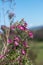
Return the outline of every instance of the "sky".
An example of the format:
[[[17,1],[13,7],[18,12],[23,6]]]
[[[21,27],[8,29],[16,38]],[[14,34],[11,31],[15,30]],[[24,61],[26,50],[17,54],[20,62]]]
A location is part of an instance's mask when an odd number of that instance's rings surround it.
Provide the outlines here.
[[[31,27],[43,25],[43,0],[15,0],[16,5],[14,7],[14,11],[16,15],[15,19],[13,20],[16,21],[18,20],[19,22],[23,17],[24,19],[27,23],[29,28],[30,27]],[[4,21],[3,13],[2,15],[3,12],[2,9],[3,6],[1,0],[0,1],[0,21],[1,21],[0,25],[4,24],[3,20]],[[5,17],[6,25],[9,25],[9,21],[7,15],[5,13]],[[4,6],[5,10],[9,9],[9,5],[8,7],[9,3],[6,3]]]

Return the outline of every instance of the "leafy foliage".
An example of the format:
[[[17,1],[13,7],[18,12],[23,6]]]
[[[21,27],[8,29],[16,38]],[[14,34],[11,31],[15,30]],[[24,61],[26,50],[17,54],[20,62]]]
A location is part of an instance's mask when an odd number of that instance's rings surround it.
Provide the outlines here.
[[[4,42],[5,46],[4,46],[4,50],[2,49],[1,55],[3,55],[3,56],[0,56],[0,60],[2,60],[2,63],[5,60],[5,63],[6,63],[6,60],[8,62],[9,65],[11,65],[11,64],[14,65],[15,64],[15,65],[26,65],[27,64],[27,65],[31,65],[32,62],[29,60],[28,53],[30,48],[29,46],[29,40],[30,38],[33,38],[33,35],[32,32],[30,30],[28,30],[28,28],[27,28],[27,23],[26,22],[24,22],[24,19],[21,20],[20,22],[16,22],[16,23],[14,23],[14,25],[11,24],[10,27],[6,27],[6,26],[1,26],[1,28],[3,30],[3,34],[0,35],[2,36],[2,39]],[[11,23],[11,22],[10,22]],[[4,38],[4,39],[3,38]],[[10,64],[9,64],[10,63]],[[5,65],[6,65],[6,64]]]

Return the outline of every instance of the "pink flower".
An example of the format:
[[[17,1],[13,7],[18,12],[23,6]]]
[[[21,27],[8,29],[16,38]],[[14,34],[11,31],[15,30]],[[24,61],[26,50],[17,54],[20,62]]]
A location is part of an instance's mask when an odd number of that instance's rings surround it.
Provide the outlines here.
[[[33,38],[33,34],[34,33],[30,32],[29,33],[30,38]]]
[[[27,42],[25,40],[23,43],[23,46],[27,48],[28,46]]]
[[[10,27],[11,30],[14,30],[15,28],[14,24],[13,26],[12,24]]]
[[[4,58],[4,56],[2,55],[0,55],[0,59]]]
[[[19,25],[16,27],[23,31],[27,28],[23,27],[25,26]]]
[[[19,43],[16,41],[14,41],[14,46],[19,46]]]
[[[14,40],[19,42],[20,40],[20,39],[17,35],[16,37],[15,35]]]
[[[11,44],[13,41],[10,39],[9,38],[7,42]]]
[[[22,48],[21,52],[24,56],[26,53],[27,52],[23,49]]]

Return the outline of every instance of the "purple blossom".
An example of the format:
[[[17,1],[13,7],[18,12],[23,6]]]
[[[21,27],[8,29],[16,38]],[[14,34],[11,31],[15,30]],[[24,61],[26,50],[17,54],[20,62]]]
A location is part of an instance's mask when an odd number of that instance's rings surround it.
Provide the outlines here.
[[[14,24],[13,26],[12,24],[10,27],[11,30],[14,30],[15,28]]]
[[[20,39],[17,35],[16,37],[15,35],[14,40],[19,42],[20,40]]]
[[[30,38],[33,38],[33,34],[34,33],[30,32],[29,33]]]
[[[23,41],[23,46],[27,48],[28,46],[27,42],[25,41]]]
[[[14,46],[19,46],[19,43],[16,41],[14,41]]]
[[[23,25],[19,25],[16,27],[23,31],[26,29]]]
[[[8,42],[10,44],[14,41],[10,40],[12,39],[8,39],[7,43]]]
[[[4,55],[0,55],[0,59],[4,58]]]
[[[23,49],[22,48],[21,52],[24,56],[26,53],[27,52]]]

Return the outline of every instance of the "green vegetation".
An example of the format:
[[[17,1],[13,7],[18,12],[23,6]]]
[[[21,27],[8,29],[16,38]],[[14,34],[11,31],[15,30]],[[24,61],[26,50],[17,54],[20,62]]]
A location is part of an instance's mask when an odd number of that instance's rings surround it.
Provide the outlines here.
[[[43,65],[43,42],[34,41],[30,43],[30,46],[33,48],[31,48],[35,53],[36,55],[37,53],[36,61],[36,65]],[[0,44],[0,50],[1,48],[1,42]]]
[[[35,41],[31,43],[32,48],[35,52],[37,55],[36,61],[36,65],[43,65],[43,42],[42,42]]]

